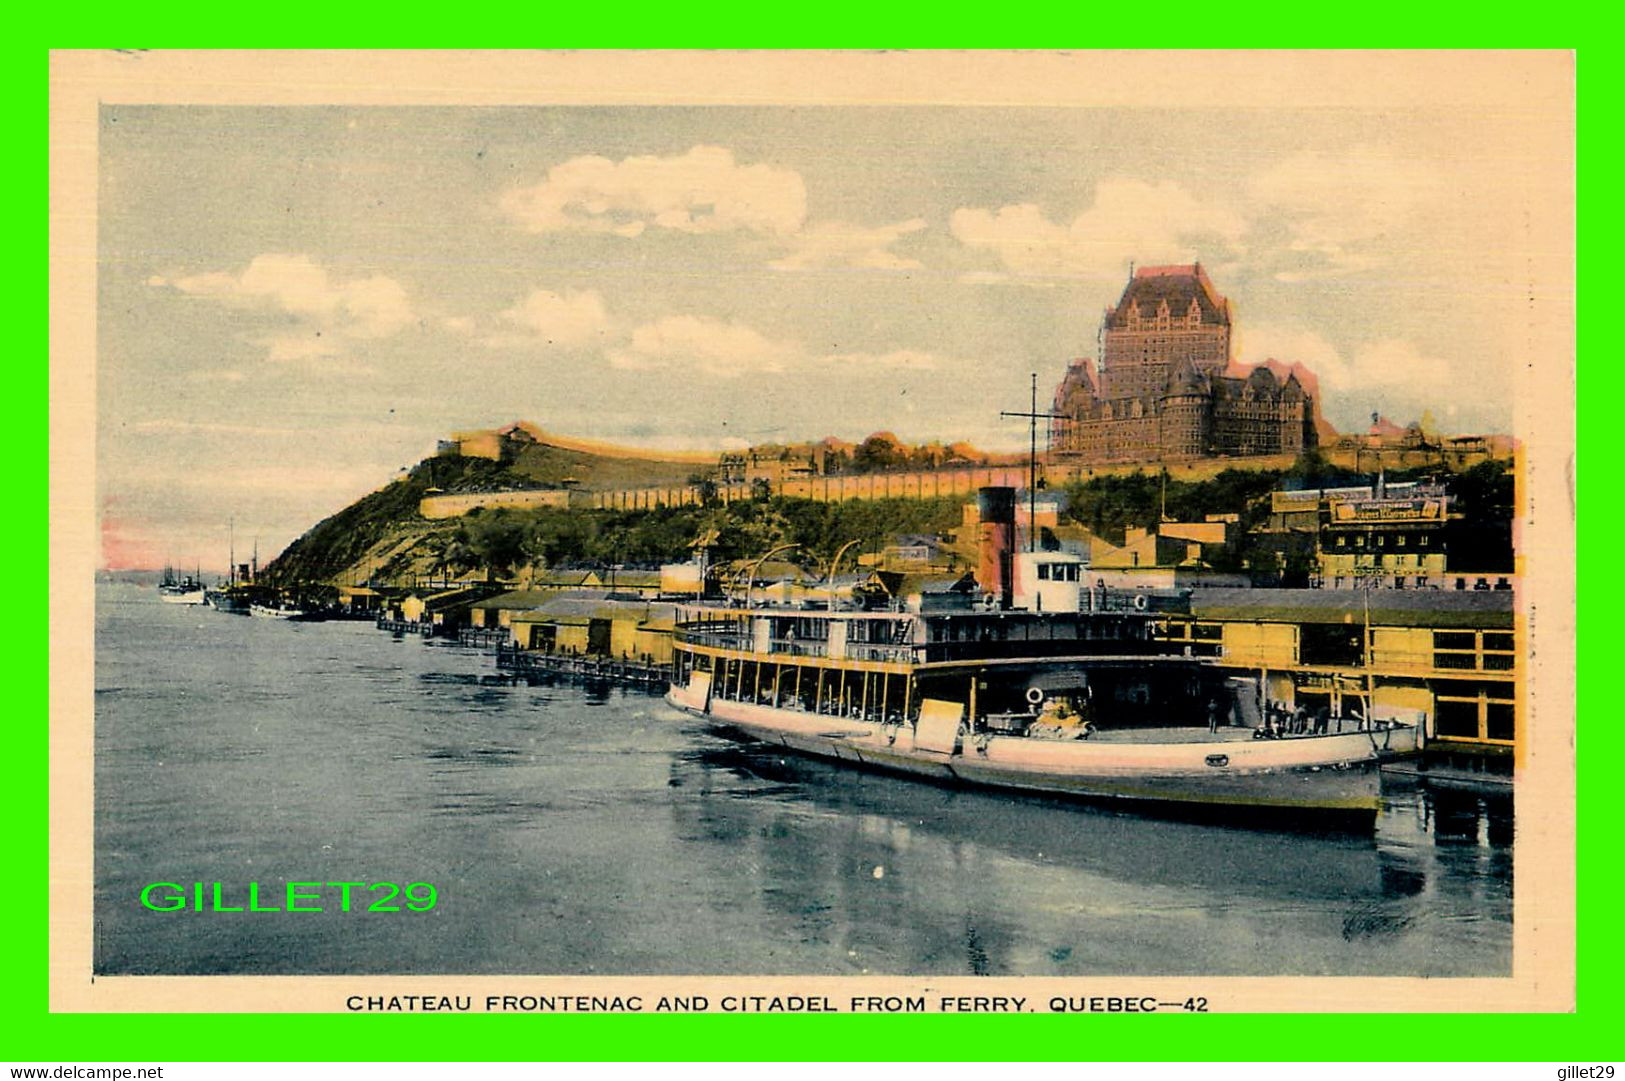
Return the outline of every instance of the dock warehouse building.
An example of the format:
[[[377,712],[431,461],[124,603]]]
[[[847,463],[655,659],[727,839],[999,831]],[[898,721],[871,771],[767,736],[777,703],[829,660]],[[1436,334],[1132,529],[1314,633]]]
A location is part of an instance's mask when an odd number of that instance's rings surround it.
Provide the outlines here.
[[[1313,712],[1325,705],[1334,716],[1361,716],[1420,723],[1427,739],[1429,761],[1494,773],[1509,773],[1526,721],[1520,705],[1525,661],[1517,646],[1522,630],[1516,617],[1515,590],[1273,589],[1206,588],[1192,591],[1189,614],[1171,613],[1154,629],[1166,641],[1183,645],[1190,656],[1217,658],[1220,665],[1254,677],[1263,670],[1268,700],[1291,709],[1301,704]]]

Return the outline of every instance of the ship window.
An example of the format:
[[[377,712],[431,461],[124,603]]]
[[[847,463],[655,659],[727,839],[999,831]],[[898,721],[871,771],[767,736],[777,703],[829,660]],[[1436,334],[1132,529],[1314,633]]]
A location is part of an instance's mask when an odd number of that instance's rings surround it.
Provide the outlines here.
[[[1037,577],[1041,580],[1050,580],[1050,566],[1047,564],[1040,564],[1037,568]]]

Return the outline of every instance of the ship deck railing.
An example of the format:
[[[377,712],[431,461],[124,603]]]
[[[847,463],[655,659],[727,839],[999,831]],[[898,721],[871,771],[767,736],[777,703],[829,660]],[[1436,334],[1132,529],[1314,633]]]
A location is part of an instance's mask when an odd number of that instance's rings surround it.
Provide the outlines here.
[[[874,662],[901,665],[1034,664],[1064,658],[1085,658],[1102,663],[1196,660],[1154,642],[1132,638],[1013,638],[943,641],[923,643],[870,643],[847,641],[838,661]],[[675,637],[678,646],[695,646],[793,662],[795,658],[829,659],[829,644],[824,639],[782,638],[759,639],[755,635],[730,628],[723,632],[713,623],[677,626]]]
[[[830,654],[827,641],[821,639],[777,638],[767,639],[765,651],[760,648],[762,641],[749,633],[732,633],[686,627],[678,627],[677,638],[680,643],[734,651],[788,657],[828,658]],[[900,664],[918,663],[923,659],[926,646],[917,644],[867,643],[847,641],[842,659]]]

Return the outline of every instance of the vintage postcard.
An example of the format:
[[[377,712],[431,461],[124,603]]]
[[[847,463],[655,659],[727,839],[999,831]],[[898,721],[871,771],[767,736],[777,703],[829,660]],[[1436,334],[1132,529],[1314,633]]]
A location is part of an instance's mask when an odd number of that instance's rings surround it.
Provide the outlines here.
[[[1574,1008],[1574,58],[1568,53],[169,53],[61,52],[52,59],[52,1009],[61,1010],[624,1013],[1556,1011]]]

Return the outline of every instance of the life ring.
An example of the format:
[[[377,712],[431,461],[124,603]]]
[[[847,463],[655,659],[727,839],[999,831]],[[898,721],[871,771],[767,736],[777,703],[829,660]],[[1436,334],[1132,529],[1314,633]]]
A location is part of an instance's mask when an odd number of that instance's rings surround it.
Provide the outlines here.
[[[989,592],[984,594],[983,599],[984,605],[988,607],[992,607],[996,604],[997,598],[994,593]]]
[[[1132,603],[1135,610],[1143,611],[1147,609],[1148,605],[1148,598],[1143,594],[1137,594],[1133,599]]]
[[[1043,702],[1045,695],[1041,688],[1034,686],[1027,689],[1025,697],[1028,704],[1036,706]]]

